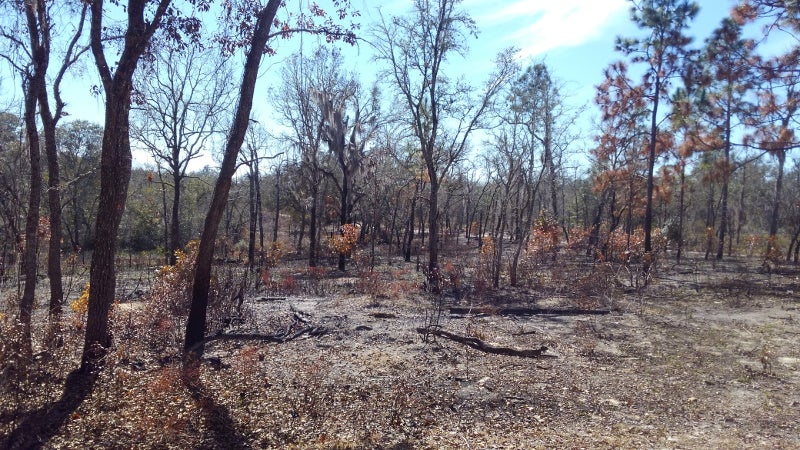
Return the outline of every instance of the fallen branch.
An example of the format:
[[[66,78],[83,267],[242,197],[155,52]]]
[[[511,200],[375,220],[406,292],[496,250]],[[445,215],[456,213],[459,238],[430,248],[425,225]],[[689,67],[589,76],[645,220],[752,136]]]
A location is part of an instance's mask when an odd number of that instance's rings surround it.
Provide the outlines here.
[[[324,327],[308,326],[290,334],[277,334],[271,335],[248,333],[225,333],[216,335],[205,339],[205,343],[222,340],[253,340],[262,342],[281,343],[285,343],[296,339],[304,335],[315,336],[320,336],[328,332]]]
[[[545,346],[542,346],[538,349],[523,349],[521,350],[508,347],[504,347],[492,346],[477,338],[462,336],[439,329],[433,328],[420,327],[415,330],[421,334],[446,338],[484,352],[492,354],[530,358],[556,358],[555,355],[544,354],[549,349]]]
[[[287,297],[260,297],[255,300],[258,302],[265,302],[278,301],[282,301],[287,299]]]
[[[183,351],[186,354],[193,352],[209,343],[217,341],[256,341],[282,344],[298,338],[306,334],[313,337],[317,336],[321,336],[329,332],[325,327],[309,326],[298,330],[290,334],[288,332],[272,334],[273,335],[250,333],[222,333],[208,337],[194,345],[191,349]]]
[[[586,315],[605,315],[610,313],[610,310],[594,309],[568,308],[539,308],[517,307],[500,308],[488,306],[477,306],[473,307],[450,307],[449,311],[451,315],[481,314],[488,315],[554,315],[563,316]]]

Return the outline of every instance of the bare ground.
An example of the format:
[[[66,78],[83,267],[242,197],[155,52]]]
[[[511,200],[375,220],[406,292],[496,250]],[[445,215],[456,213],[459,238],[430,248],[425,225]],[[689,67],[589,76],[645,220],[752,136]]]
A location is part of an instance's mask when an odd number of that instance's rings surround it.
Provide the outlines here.
[[[270,334],[292,323],[325,331],[279,344],[250,340],[221,340],[208,343],[200,396],[184,388],[176,359],[152,359],[140,354],[129,337],[121,337],[109,363],[86,398],[49,432],[34,420],[35,413],[58,407],[67,370],[74,361],[78,345],[59,350],[60,364],[41,362],[41,374],[17,385],[3,384],[4,390],[17,389],[1,403],[0,432],[13,438],[0,443],[24,442],[49,448],[690,448],[800,448],[800,357],[799,272],[797,267],[778,268],[771,274],[759,273],[756,260],[732,259],[713,267],[704,260],[661,269],[649,287],[642,289],[626,287],[624,271],[583,278],[576,272],[539,277],[530,288],[479,295],[473,291],[459,301],[446,297],[447,304],[555,308],[576,307],[610,309],[607,315],[443,315],[441,329],[498,347],[534,350],[546,345],[549,358],[526,358],[488,354],[441,337],[426,343],[415,329],[426,324],[432,300],[418,289],[422,275],[396,263],[366,290],[357,277],[326,278],[313,284],[318,295],[275,295],[264,291],[247,300],[251,318],[240,332]],[[122,312],[116,326],[125,323]]]

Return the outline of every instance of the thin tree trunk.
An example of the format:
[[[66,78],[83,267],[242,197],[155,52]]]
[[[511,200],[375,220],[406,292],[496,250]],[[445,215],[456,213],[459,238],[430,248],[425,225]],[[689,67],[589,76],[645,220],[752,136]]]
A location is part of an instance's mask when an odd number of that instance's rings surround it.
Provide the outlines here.
[[[176,251],[181,248],[182,244],[180,234],[180,216],[181,186],[182,178],[179,172],[173,172],[173,198],[170,223],[170,235],[169,260],[169,264],[174,265],[176,262]]]
[[[272,242],[273,244],[277,243],[278,239],[279,221],[281,205],[281,199],[280,176],[281,176],[280,167],[276,168],[275,195],[275,211],[274,216],[273,231]]]
[[[249,193],[248,197],[249,211],[248,246],[248,265],[250,269],[256,268],[255,254],[257,226],[258,213],[256,203],[256,193],[255,176],[253,168],[250,166],[248,179],[249,183]],[[251,161],[251,164],[255,163]]]
[[[648,148],[646,199],[646,204],[644,222],[644,245],[645,257],[643,265],[643,273],[649,272],[651,263],[652,243],[653,209],[654,181],[654,172],[656,156],[656,147],[658,135],[658,110],[661,91],[661,79],[659,74],[656,74],[654,82],[653,92],[655,93],[653,97],[653,107],[651,115],[649,150]]]
[[[680,180],[679,203],[678,233],[678,235],[676,258],[676,263],[680,264],[682,255],[683,245],[684,219],[686,211],[685,210],[685,190],[686,186],[685,179],[685,165],[682,160],[680,170]]]
[[[210,207],[206,217],[199,246],[192,290],[192,300],[186,328],[184,347],[184,362],[187,367],[194,367],[203,353],[210,282],[215,240],[221,219],[226,205],[233,176],[235,172],[237,157],[245,138],[253,103],[254,92],[261,60],[268,40],[271,26],[281,1],[277,0],[270,0],[264,8],[259,11],[257,22],[250,48],[246,58],[238,105],[226,146],[220,171],[215,186]]]
[[[25,225],[25,243],[22,264],[22,269],[25,281],[22,296],[20,302],[20,320],[22,327],[22,335],[23,354],[30,356],[32,352],[32,331],[31,326],[37,278],[38,230],[40,210],[42,184],[40,154],[40,143],[36,118],[36,107],[38,92],[44,80],[33,77],[26,79],[25,108],[25,123],[29,155],[30,181],[29,197]]]
[[[777,252],[777,234],[779,226],[780,210],[782,199],[782,190],[786,152],[785,150],[780,150],[775,153],[778,160],[778,170],[775,184],[774,199],[773,207],[770,221],[769,236],[766,257],[768,258],[772,257],[773,253]]]
[[[160,165],[158,165],[158,171],[159,183],[161,187],[162,213],[163,217],[163,238],[165,254],[165,264],[174,264],[174,253],[171,249],[169,234],[170,229],[169,224],[170,212],[168,208],[166,189],[166,183],[164,182]]]
[[[725,240],[728,227],[728,197],[730,173],[731,129],[731,112],[730,105],[732,101],[732,91],[728,89],[728,95],[725,122],[725,134],[723,178],[722,182],[720,220],[719,231],[719,238],[718,247],[716,255],[716,260],[721,260],[723,256],[725,244]]]

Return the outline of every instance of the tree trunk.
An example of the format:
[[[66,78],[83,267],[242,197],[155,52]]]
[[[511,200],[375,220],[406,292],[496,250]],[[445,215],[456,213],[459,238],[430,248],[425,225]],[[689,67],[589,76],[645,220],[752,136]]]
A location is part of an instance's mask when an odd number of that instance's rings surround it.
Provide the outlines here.
[[[316,267],[319,262],[319,244],[318,240],[319,236],[318,204],[319,190],[319,185],[315,182],[311,189],[311,202],[309,222],[309,252],[308,263],[309,267]]]
[[[253,103],[254,92],[260,64],[269,36],[270,29],[281,0],[270,0],[264,8],[259,11],[257,22],[250,48],[246,58],[238,105],[226,146],[220,171],[215,186],[210,207],[206,217],[199,246],[192,290],[192,299],[186,329],[184,347],[184,363],[188,366],[194,365],[202,355],[204,350],[203,345],[204,340],[214,246],[218,229],[227,201],[232,179],[235,172],[238,155],[245,138]]]
[[[61,260],[62,223],[60,185],[60,176],[56,138],[56,128],[63,104],[60,98],[59,92],[60,77],[68,66],[64,65],[54,85],[54,92],[56,96],[56,110],[55,117],[50,109],[46,86],[43,82],[39,94],[39,106],[44,136],[44,142],[48,173],[48,198],[50,239],[48,251],[47,273],[50,286],[49,314],[51,323],[56,323],[61,316],[63,299],[63,292]],[[75,38],[79,36],[79,31]]]
[[[276,170],[275,193],[275,209],[273,229],[272,244],[276,243],[278,239],[279,221],[281,205],[280,174],[280,166]]]
[[[713,231],[715,223],[714,204],[714,196],[715,192],[713,184],[710,184],[706,204],[706,237],[705,254],[704,259],[708,260],[712,248],[714,232]]]
[[[250,269],[256,268],[256,262],[255,257],[257,225],[258,213],[256,203],[256,197],[255,174],[252,166],[250,166],[248,179],[249,183],[249,217],[248,240],[248,265]],[[250,165],[255,164],[251,160]]]
[[[257,157],[254,163],[255,164],[254,177],[254,183],[256,198],[255,198],[257,213],[257,219],[259,238],[259,247],[261,251],[258,259],[260,264],[262,265],[265,246],[264,243],[264,225],[263,208],[261,195],[260,178],[260,173],[258,159]]]
[[[645,209],[644,226],[644,248],[645,256],[642,269],[644,273],[649,272],[651,263],[652,243],[653,209],[654,179],[654,172],[656,156],[656,147],[658,135],[658,109],[661,92],[661,79],[658,73],[655,77],[653,90],[654,94],[649,137],[650,137],[647,166],[646,205]]]
[[[176,262],[176,251],[180,249],[182,245],[180,234],[180,218],[181,186],[182,178],[179,172],[173,172],[173,197],[170,224],[170,236],[169,240],[170,244],[169,249],[169,264],[173,266]]]
[[[345,164],[341,163],[340,164],[342,171],[342,183],[340,195],[340,234],[344,230],[343,226],[350,223],[349,191],[350,178],[348,170]],[[338,258],[338,270],[342,271],[346,270],[346,253],[339,253]]]
[[[36,106],[39,90],[45,80],[35,75],[26,79],[25,108],[25,124],[28,144],[30,171],[30,187],[25,226],[25,244],[22,264],[22,268],[25,280],[22,297],[20,301],[20,321],[22,326],[23,340],[23,353],[29,356],[32,352],[32,335],[31,324],[37,279],[38,228],[40,213],[42,179],[41,174],[40,151],[40,144],[36,116]]]
[[[686,186],[685,179],[685,165],[684,161],[681,161],[680,174],[679,208],[678,227],[678,237],[676,257],[676,263],[680,264],[682,255],[683,245],[683,238],[685,210],[685,190]]]
[[[766,256],[769,260],[778,250],[777,245],[777,234],[779,226],[780,210],[782,199],[782,189],[784,172],[784,168],[786,156],[786,150],[779,150],[775,153],[778,160],[778,168],[775,185],[773,208],[770,221],[769,236]]]
[[[430,188],[428,227],[429,240],[428,241],[428,253],[429,257],[428,266],[429,274],[439,269],[439,220],[438,201],[439,181],[436,177],[436,173],[428,173],[431,175]]]
[[[724,168],[721,193],[721,208],[720,212],[719,239],[716,257],[717,261],[723,258],[726,234],[729,226],[728,213],[728,204],[730,172],[731,130],[731,112],[730,105],[732,101],[732,92],[729,88],[728,93],[728,102],[726,110],[725,123],[725,141],[723,158],[724,164]]]
[[[95,244],[90,267],[90,288],[85,338],[81,361],[81,371],[87,373],[102,366],[102,360],[111,344],[108,317],[114,299],[116,285],[115,258],[117,246],[117,235],[126,202],[132,162],[129,134],[129,115],[131,103],[132,79],[140,57],[148,47],[150,39],[158,26],[171,0],[160,0],[149,22],[144,17],[149,2],[144,0],[129,0],[127,8],[128,18],[124,48],[116,63],[116,69],[113,75],[105,57],[102,38],[104,6],[102,1],[91,2],[91,48],[106,95],[105,124],[101,153],[100,181],[101,185],[95,231]]]
[[[90,290],[86,330],[82,360],[82,369],[86,371],[91,370],[97,366],[111,344],[108,319],[109,312],[114,300],[116,284],[115,259],[117,247],[117,235],[127,197],[128,184],[130,177],[132,160],[129,137],[130,82],[115,82],[122,75],[118,72],[111,94],[107,99],[104,134],[101,159],[101,186],[95,230],[94,248],[90,268]]]

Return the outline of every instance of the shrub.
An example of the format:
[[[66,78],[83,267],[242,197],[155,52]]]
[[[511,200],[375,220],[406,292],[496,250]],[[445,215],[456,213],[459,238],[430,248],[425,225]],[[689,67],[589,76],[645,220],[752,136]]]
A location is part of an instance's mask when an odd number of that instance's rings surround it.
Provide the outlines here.
[[[188,242],[184,250],[176,250],[176,264],[161,267],[156,274],[156,279],[149,295],[145,297],[145,307],[142,319],[142,324],[146,329],[145,341],[155,352],[162,352],[169,348],[179,349],[182,341],[184,328],[191,301],[191,294],[195,266],[199,244],[198,240]],[[217,316],[223,294],[217,277],[212,277],[209,293],[207,328],[211,328]]]
[[[531,236],[527,248],[527,250],[532,257],[539,262],[543,262],[547,259],[555,260],[559,248],[560,238],[560,230],[557,221],[544,210],[534,223],[531,232]]]
[[[355,249],[359,236],[359,230],[357,226],[352,224],[345,224],[341,226],[341,234],[332,237],[328,240],[327,245],[332,254],[338,254],[349,255]]]
[[[81,316],[85,316],[88,311],[88,301],[90,289],[90,283],[86,283],[83,291],[79,297],[71,302],[70,303],[70,309],[77,314]]]

